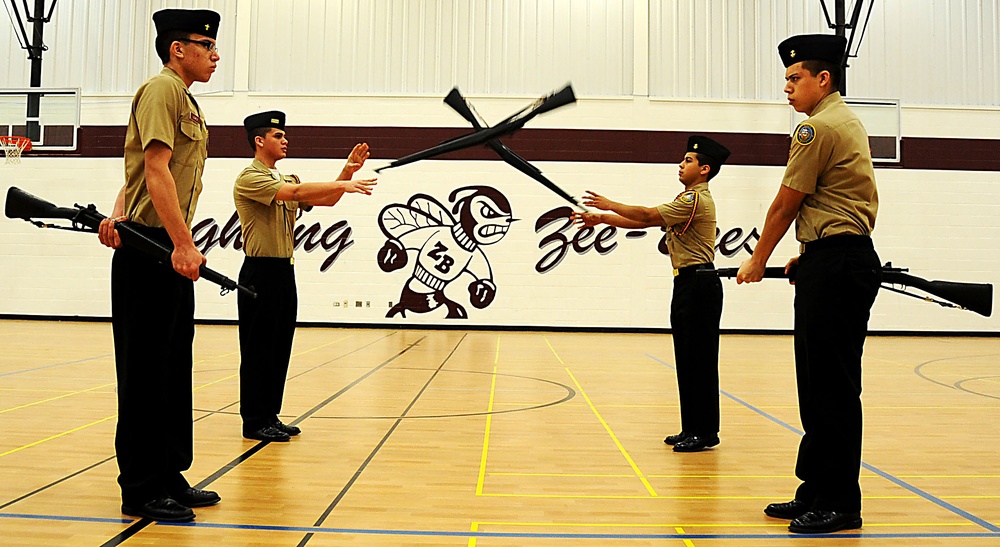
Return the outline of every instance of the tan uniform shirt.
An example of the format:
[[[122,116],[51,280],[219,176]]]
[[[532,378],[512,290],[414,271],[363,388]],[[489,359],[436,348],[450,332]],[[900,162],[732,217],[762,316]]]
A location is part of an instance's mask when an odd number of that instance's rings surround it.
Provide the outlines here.
[[[235,183],[233,196],[242,227],[243,248],[246,255],[252,257],[269,257],[292,258],[294,248],[294,231],[295,219],[299,203],[294,201],[277,201],[273,198],[284,184],[300,184],[299,178],[295,175],[276,177],[263,163],[255,159],[252,164],[241,172]]]
[[[162,71],[148,80],[137,90],[132,104],[124,151],[126,181],[124,211],[130,220],[149,227],[164,227],[154,207],[146,186],[144,150],[154,141],[160,141],[172,149],[172,155],[168,165],[175,183],[181,213],[190,228],[202,187],[202,176],[207,155],[208,131],[203,114],[181,78],[170,68],[164,67]]]
[[[674,201],[660,205],[656,208],[668,227],[667,238],[667,247],[674,269],[699,264],[713,262],[716,232],[716,212],[714,203],[707,182],[697,184],[677,196]]]
[[[796,221],[796,239],[803,243],[838,234],[870,235],[874,227],[878,206],[878,197],[867,132],[861,122],[837,92],[829,95],[819,102],[812,115],[798,126],[792,140],[789,159],[782,184],[798,191],[808,194],[800,207]]]

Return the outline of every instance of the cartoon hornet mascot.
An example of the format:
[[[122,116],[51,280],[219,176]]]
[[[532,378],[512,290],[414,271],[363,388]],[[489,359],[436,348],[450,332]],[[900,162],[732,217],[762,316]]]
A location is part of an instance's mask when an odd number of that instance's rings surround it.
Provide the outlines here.
[[[387,319],[410,310],[416,313],[426,313],[445,305],[448,311],[447,318],[464,319],[468,317],[465,308],[445,295],[445,288],[463,273],[469,273],[474,279],[468,286],[471,304],[478,309],[489,307],[497,292],[488,258],[479,247],[496,243],[504,237],[514,219],[507,198],[495,188],[484,186],[467,186],[453,191],[448,198],[454,204],[451,214],[437,199],[425,194],[414,194],[406,204],[390,204],[382,210],[379,217],[379,226],[388,239],[376,255],[382,271],[390,272],[403,268],[408,262],[408,250],[415,250],[417,255],[412,275],[402,290],[399,302],[388,311]]]

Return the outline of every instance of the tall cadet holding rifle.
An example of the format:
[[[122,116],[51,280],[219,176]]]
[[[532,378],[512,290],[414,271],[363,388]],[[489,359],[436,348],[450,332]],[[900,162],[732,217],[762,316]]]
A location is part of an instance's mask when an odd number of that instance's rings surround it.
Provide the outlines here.
[[[767,213],[760,239],[751,257],[740,265],[737,283],[760,282],[768,259],[794,219],[801,253],[787,262],[786,273],[795,267],[794,336],[796,376],[801,421],[805,433],[800,442],[795,472],[801,482],[792,501],[767,505],[765,515],[791,520],[788,530],[798,533],[825,533],[862,527],[859,477],[862,445],[861,363],[870,311],[880,284],[881,266],[870,236],[876,220],[878,197],[866,129],[838,93],[847,39],[831,35],[801,35],[786,39],[777,47],[786,70],[784,90],[793,109],[810,116],[796,128],[782,185]]]
[[[238,300],[239,334],[241,355],[240,376],[240,409],[243,437],[250,439],[272,442],[286,442],[301,432],[299,427],[282,423],[279,417],[297,318],[297,293],[293,263],[295,219],[299,209],[308,210],[313,205],[333,206],[346,192],[370,195],[376,182],[372,179],[351,181],[353,174],[362,167],[369,154],[367,143],[355,145],[337,181],[301,184],[296,175],[282,175],[275,164],[287,155],[287,140],[285,130],[285,114],[277,110],[250,115],[243,120],[248,140],[255,154],[253,163],[241,172],[234,185],[234,200],[241,224],[245,256],[239,279],[244,286],[253,286],[257,294],[256,299],[240,293]]]
[[[164,9],[152,15],[156,30],[155,49],[165,68],[138,88],[133,100],[125,142],[125,184],[118,195],[111,218],[104,219],[99,226],[100,242],[115,249],[111,275],[112,311],[119,413],[115,443],[124,514],[156,520],[182,522],[196,518],[191,508],[212,505],[221,500],[215,492],[193,489],[181,474],[193,464],[192,385],[194,322],[194,281],[206,259],[194,244],[190,228],[202,186],[202,175],[207,154],[208,131],[203,112],[188,89],[195,82],[208,82],[220,58],[215,41],[221,16],[210,10]],[[123,246],[114,225],[127,220],[136,231],[173,249],[171,257],[172,268],[133,247]]]
[[[689,138],[686,152],[679,165],[679,179],[685,189],[671,202],[652,207],[624,205],[589,191],[583,205],[610,211],[615,214],[572,213],[573,218],[585,226],[594,226],[601,223],[628,229],[663,227],[667,230],[666,242],[674,273],[673,292],[670,307],[670,322],[675,356],[681,419],[681,432],[663,439],[676,452],[699,452],[719,445],[720,412],[719,407],[719,337],[723,297],[722,286],[718,276],[699,274],[697,270],[713,270],[716,230],[716,211],[708,184],[731,154],[729,150],[715,141],[704,136],[694,135]]]

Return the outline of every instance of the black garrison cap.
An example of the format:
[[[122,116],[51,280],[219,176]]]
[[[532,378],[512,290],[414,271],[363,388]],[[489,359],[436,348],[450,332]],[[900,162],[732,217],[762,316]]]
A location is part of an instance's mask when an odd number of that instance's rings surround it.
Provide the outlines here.
[[[828,62],[839,67],[843,61],[847,43],[846,37],[828,34],[809,34],[789,37],[778,45],[779,56],[786,68],[796,63],[809,60],[816,60]]]
[[[285,113],[278,111],[265,111],[247,116],[244,120],[244,128],[248,133],[255,129],[264,127],[285,130]]]
[[[153,20],[158,36],[171,31],[179,31],[199,34],[214,39],[216,38],[220,21],[220,16],[217,12],[209,10],[175,9],[164,9],[153,13]]]
[[[713,160],[719,167],[727,160],[731,153],[728,149],[719,143],[707,137],[699,135],[693,135],[688,138],[687,151],[707,156]]]

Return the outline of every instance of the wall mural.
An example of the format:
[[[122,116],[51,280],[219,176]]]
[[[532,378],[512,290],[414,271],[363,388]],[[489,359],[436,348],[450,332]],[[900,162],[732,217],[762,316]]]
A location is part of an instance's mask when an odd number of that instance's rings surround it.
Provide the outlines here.
[[[378,264],[385,273],[400,270],[408,264],[410,251],[416,255],[411,273],[401,292],[399,302],[390,309],[385,317],[406,316],[406,312],[426,313],[446,305],[448,319],[467,319],[467,308],[445,295],[445,289],[463,274],[468,274],[474,280],[467,286],[470,305],[481,310],[493,303],[497,290],[488,257],[481,247],[498,243],[506,234],[514,220],[508,198],[497,189],[487,186],[467,186],[452,191],[447,201],[454,203],[450,211],[435,198],[425,194],[415,194],[404,204],[390,204],[380,212],[378,223],[387,240],[377,254]]]

